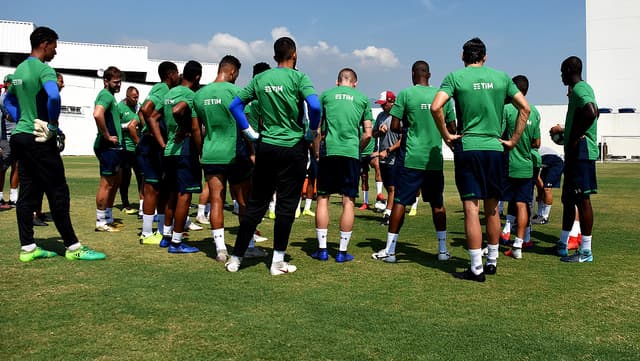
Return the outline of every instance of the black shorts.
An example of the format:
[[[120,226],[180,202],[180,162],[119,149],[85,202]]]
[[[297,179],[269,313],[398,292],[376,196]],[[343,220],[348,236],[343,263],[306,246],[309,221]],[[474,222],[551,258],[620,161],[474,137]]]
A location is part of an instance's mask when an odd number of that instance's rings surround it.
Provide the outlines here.
[[[253,166],[250,160],[245,158],[237,158],[232,163],[226,164],[202,164],[202,168],[205,176],[222,175],[233,185],[241,183],[247,180],[252,176]]]
[[[442,170],[420,170],[407,168],[403,166],[396,165],[396,171],[395,175],[396,185],[394,203],[405,205],[410,205],[414,203],[416,199],[416,195],[419,189],[421,192],[423,201],[429,202],[432,208],[439,208],[443,206],[444,174]]]
[[[188,155],[166,156],[164,160],[167,169],[172,171],[167,171],[165,178],[166,185],[168,190],[184,193],[202,193],[201,176],[201,170],[198,158],[198,156],[194,154],[195,155]]]
[[[575,160],[577,161],[566,162],[564,168],[564,181],[562,189],[562,202],[568,204],[575,203],[580,200],[590,198],[590,194],[597,194],[597,186],[595,161],[591,160]]]
[[[379,165],[381,177],[383,182],[383,185],[386,187],[395,186],[394,173],[393,168],[394,170],[394,165],[392,165],[380,163]]]
[[[337,193],[343,195],[354,198],[358,196],[358,183],[359,179],[360,163],[358,159],[341,156],[328,156],[320,159],[318,168],[317,187],[317,193],[320,195],[328,195]]]
[[[483,199],[501,199],[504,181],[504,161],[503,152],[499,151],[492,151],[476,150],[474,151],[462,151],[454,152],[455,176],[456,184],[461,200]]]
[[[505,183],[505,188],[503,193],[502,200],[513,202],[521,202],[528,203],[532,201],[533,178],[513,178],[509,177]]]
[[[541,171],[540,176],[542,180],[544,188],[559,188],[564,165],[564,161],[559,156],[555,155],[543,155],[542,158],[542,167]]]
[[[158,187],[161,183],[164,177],[164,167],[163,163],[164,159],[163,150],[152,135],[144,134],[141,138],[139,143],[136,149],[139,167],[144,175],[144,182]]]

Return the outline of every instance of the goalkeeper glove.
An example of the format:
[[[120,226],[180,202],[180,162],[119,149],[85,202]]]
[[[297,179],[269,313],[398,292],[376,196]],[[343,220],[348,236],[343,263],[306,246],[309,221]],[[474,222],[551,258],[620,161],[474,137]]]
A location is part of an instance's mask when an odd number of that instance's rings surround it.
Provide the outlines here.
[[[35,141],[42,143],[47,141],[56,135],[57,131],[57,127],[39,119],[34,119],[34,129],[33,133],[35,136]]]

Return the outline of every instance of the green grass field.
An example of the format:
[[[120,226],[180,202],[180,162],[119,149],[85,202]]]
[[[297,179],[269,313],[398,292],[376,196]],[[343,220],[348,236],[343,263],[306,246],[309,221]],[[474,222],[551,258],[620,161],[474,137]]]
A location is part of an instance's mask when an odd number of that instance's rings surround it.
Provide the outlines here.
[[[448,235],[452,259],[446,263],[436,261],[437,247],[428,204],[420,203],[417,217],[408,217],[400,234],[397,265],[371,260],[370,254],[385,246],[386,228],[379,225],[380,214],[358,211],[350,249],[357,260],[344,264],[315,261],[308,256],[316,247],[314,219],[305,216],[295,221],[288,253],[299,272],[273,278],[267,270],[270,259],[247,262],[238,273],[230,274],[216,261],[210,231],[191,232],[189,242],[204,252],[188,255],[172,255],[155,246],[141,246],[137,239],[141,221],[113,210],[125,223],[122,233],[94,233],[95,195],[98,186],[97,163],[93,157],[66,157],[67,174],[72,196],[72,219],[77,233],[84,243],[109,254],[103,262],[71,262],[62,257],[23,264],[18,259],[19,244],[14,210],[0,213],[0,285],[0,360],[636,360],[640,359],[640,296],[638,235],[640,184],[640,166],[632,164],[598,163],[599,194],[593,198],[595,216],[593,264],[564,264],[551,252],[560,230],[561,207],[557,190],[550,224],[533,228],[534,249],[525,252],[522,261],[500,256],[497,274],[482,284],[454,279],[449,273],[467,266],[461,207],[453,181],[452,163],[446,162],[445,204],[448,208]],[[39,245],[63,254],[64,249],[53,224],[35,229]],[[337,249],[339,206],[337,196],[331,206],[330,247]],[[226,243],[232,247],[237,229],[237,219],[226,211]],[[271,239],[273,222],[266,219],[258,228]],[[271,251],[271,240],[260,245]]]

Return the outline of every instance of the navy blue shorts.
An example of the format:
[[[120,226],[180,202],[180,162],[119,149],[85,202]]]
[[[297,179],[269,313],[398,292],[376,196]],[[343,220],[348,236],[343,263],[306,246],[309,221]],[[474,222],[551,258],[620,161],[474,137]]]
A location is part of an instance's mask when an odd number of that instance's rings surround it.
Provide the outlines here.
[[[394,165],[390,165],[381,163],[379,165],[381,177],[383,182],[383,185],[386,187],[395,186],[394,171]]]
[[[197,154],[189,155],[167,156],[163,159],[167,170],[173,170],[166,173],[165,180],[167,188],[171,191],[175,191],[183,193],[202,193],[201,176],[202,173]]]
[[[455,176],[456,184],[461,200],[486,199],[501,199],[504,181],[503,152],[499,151],[476,150],[474,151],[462,151],[454,152]]]
[[[422,170],[412,169],[396,165],[395,170],[396,187],[394,199],[394,203],[405,205],[412,205],[415,201],[418,190],[421,190],[423,202],[429,202],[432,208],[439,208],[443,206],[444,174],[442,170]]]
[[[329,156],[320,158],[318,169],[317,186],[317,193],[320,195],[328,195],[336,193],[354,198],[358,196],[358,183],[359,179],[360,163],[358,159],[341,156]]]
[[[542,167],[541,171],[540,176],[542,180],[544,188],[559,188],[564,165],[564,161],[559,156],[555,155],[542,155]]]
[[[251,161],[245,158],[236,158],[236,160],[229,164],[202,164],[202,168],[205,176],[222,175],[228,180],[230,184],[238,184],[249,179],[252,175],[253,167]]]
[[[505,188],[503,192],[502,200],[513,202],[521,202],[528,203],[532,201],[533,179],[531,178],[513,178],[509,177],[505,183]]]
[[[574,204],[578,201],[584,199],[589,199],[591,194],[597,194],[597,186],[595,161],[589,160],[575,160],[577,161],[566,162],[564,168],[564,181],[562,189],[562,202],[566,204]]]
[[[164,177],[164,167],[163,163],[164,159],[164,152],[153,136],[148,134],[143,134],[136,149],[138,159],[139,167],[144,175],[144,182],[152,185],[157,188],[161,183]]]
[[[366,174],[370,171],[370,167],[372,158],[371,155],[367,155],[365,156],[361,156],[360,161],[360,170],[361,174]]]
[[[100,173],[101,176],[114,176],[120,171],[122,162],[123,155],[123,151],[118,149],[104,148],[94,148],[94,151],[99,161]]]

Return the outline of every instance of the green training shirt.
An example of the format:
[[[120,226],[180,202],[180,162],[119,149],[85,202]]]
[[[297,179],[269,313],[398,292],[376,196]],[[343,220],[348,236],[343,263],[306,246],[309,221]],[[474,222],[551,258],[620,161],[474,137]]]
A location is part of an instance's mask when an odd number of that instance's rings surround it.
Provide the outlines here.
[[[538,138],[539,136],[539,115],[537,111],[533,111],[534,107],[531,107],[532,111],[524,129],[521,138],[514,148],[509,153],[509,177],[514,178],[530,178],[533,176],[532,143],[536,136],[536,127],[538,130]],[[504,108],[504,119],[506,126],[505,133],[506,139],[511,138],[517,123],[518,111],[515,106],[511,104],[507,104]]]
[[[402,121],[403,135],[401,142],[401,155],[404,154],[404,167],[412,169],[425,170],[443,170],[442,138],[430,111],[431,104],[438,90],[434,87],[421,85],[414,85],[399,92],[390,114]],[[444,106],[445,123],[455,122],[455,114],[450,100]]]
[[[260,124],[259,122],[261,114],[260,113],[260,107],[258,101],[254,100],[245,106],[244,112],[250,125],[256,132],[260,132]]]
[[[229,110],[229,106],[231,102],[242,89],[237,86],[228,82],[213,82],[200,89],[196,94],[194,100],[194,107],[197,115],[204,126],[205,130],[201,163],[204,164],[229,164],[236,158],[236,148],[238,132],[235,120]]]
[[[131,121],[134,120],[139,122],[139,118],[136,112],[136,109],[129,106],[127,104],[123,99],[122,101],[118,103],[118,108],[120,115],[120,125],[127,124]],[[121,126],[122,137],[124,141],[125,151],[135,151],[136,147],[136,144],[133,139],[132,139],[128,129],[124,129],[123,130]]]
[[[170,90],[168,84],[161,82],[154,85],[151,89],[143,105],[146,101],[151,101],[154,105],[156,111],[161,108],[165,96],[168,92]],[[141,132],[145,133],[151,131],[146,120]],[[161,116],[159,123],[165,123]],[[164,128],[163,124],[160,128]]]
[[[96,106],[101,105],[105,110],[104,115],[106,128],[111,136],[117,136],[119,144],[122,144],[122,133],[120,123],[120,114],[117,102],[113,94],[108,89],[104,88],[97,95],[94,105]],[[115,145],[106,141],[103,136],[99,128],[94,144],[94,148],[105,147],[114,147]]]
[[[533,140],[540,139],[540,131],[541,117],[539,112],[535,106],[530,105],[531,112],[530,113],[529,119],[532,123],[531,127],[533,131]],[[542,165],[542,161],[541,156],[537,148],[532,148],[531,156],[534,168],[540,168]]]
[[[503,110],[506,98],[515,96],[519,91],[511,79],[506,73],[484,66],[477,67],[473,66],[468,66],[451,73],[446,76],[442,83],[440,90],[446,93],[455,100],[456,112],[458,119],[458,130],[462,135],[462,142],[463,150],[486,150],[503,151],[503,146],[499,140],[502,134],[502,120]]]
[[[176,134],[179,129],[179,125],[176,121],[173,115],[173,106],[183,101],[187,103],[189,109],[194,116],[195,114],[193,105],[193,101],[195,94],[191,89],[185,86],[179,85],[169,90],[166,95],[160,109],[157,109],[163,114],[167,130],[167,141],[164,153],[165,156],[170,156],[187,155],[189,154],[183,154],[183,142],[189,138],[176,139]],[[189,121],[188,131],[190,132],[191,129]]]
[[[50,80],[57,81],[55,71],[48,65],[42,62],[37,58],[33,57],[29,57],[20,64],[15,70],[9,92],[17,97],[20,114],[20,118],[12,134],[23,133],[33,134],[34,128],[34,120],[38,119],[49,122],[49,117],[47,107],[47,102],[48,98],[44,88],[44,83]]]
[[[316,92],[308,76],[300,71],[288,68],[273,68],[255,76],[247,86],[240,92],[239,96],[243,103],[247,104],[256,98],[260,105],[263,122],[263,128],[261,132],[261,138],[263,142],[277,146],[290,147],[299,142],[304,136],[303,119],[303,114],[304,98]]]
[[[320,99],[323,117],[322,128],[326,135],[325,140],[327,156],[342,156],[357,159],[359,159],[360,134],[360,126],[364,120],[372,121],[372,115],[369,98],[357,89],[347,86],[337,86],[322,93]]]
[[[582,108],[589,103],[593,103],[596,109],[598,108],[593,90],[589,84],[584,81],[579,81],[574,87],[569,97],[568,109],[566,115],[564,135],[565,142],[564,147],[565,154],[568,154],[569,140],[569,136],[571,133],[576,111]],[[587,150],[587,154],[579,154],[579,159],[592,160],[598,160],[599,151],[597,141],[597,117],[591,126],[584,132]]]

